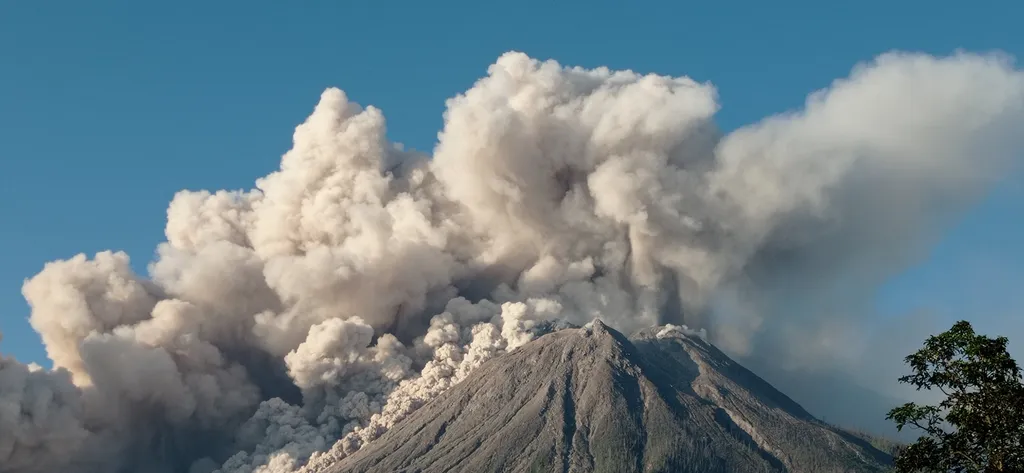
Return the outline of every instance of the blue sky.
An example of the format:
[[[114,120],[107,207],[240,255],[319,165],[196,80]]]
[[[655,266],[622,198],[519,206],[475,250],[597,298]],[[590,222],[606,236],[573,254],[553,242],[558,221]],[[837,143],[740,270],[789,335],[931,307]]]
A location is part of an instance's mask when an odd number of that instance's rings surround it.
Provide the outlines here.
[[[469,87],[502,52],[514,49],[569,65],[600,66],[687,76],[716,84],[721,96],[720,124],[727,130],[771,114],[800,106],[807,94],[847,74],[853,65],[893,48],[945,54],[961,48],[976,51],[1002,50],[1024,59],[1024,36],[1019,25],[1024,9],[1020,2],[953,2],[944,0],[891,2],[870,0],[854,2],[605,2],[601,1],[515,2],[484,6],[481,2],[308,2],[291,8],[284,2],[97,2],[11,1],[0,3],[0,330],[5,334],[0,350],[26,361],[44,362],[45,353],[27,322],[28,310],[20,293],[23,280],[39,271],[46,261],[107,249],[126,250],[142,273],[163,233],[166,206],[177,189],[250,188],[255,179],[274,169],[290,142],[292,130],[311,110],[324,87],[339,86],[358,102],[383,108],[392,139],[419,149],[430,149],[441,126],[445,99]],[[983,330],[1023,338],[1024,190],[1021,179],[1011,178],[936,247],[931,259],[895,278],[879,295],[878,308],[890,314],[924,311],[976,320]]]

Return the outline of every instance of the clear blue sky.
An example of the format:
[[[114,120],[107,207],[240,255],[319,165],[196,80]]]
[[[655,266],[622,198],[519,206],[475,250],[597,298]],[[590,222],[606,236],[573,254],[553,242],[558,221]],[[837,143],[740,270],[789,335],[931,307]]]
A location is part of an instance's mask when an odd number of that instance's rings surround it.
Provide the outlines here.
[[[280,155],[289,148],[292,129],[310,112],[324,87],[339,86],[360,102],[384,109],[392,139],[420,149],[430,149],[441,126],[445,99],[469,87],[502,52],[513,49],[572,65],[624,68],[710,80],[719,87],[723,107],[719,123],[728,129],[801,104],[808,93],[847,73],[854,64],[894,48],[945,54],[960,48],[977,51],[999,49],[1024,59],[1024,4],[1010,0],[967,2],[948,1],[626,2],[582,1],[532,2],[409,2],[344,0],[315,2],[244,1],[188,2],[33,1],[0,1],[0,330],[6,335],[0,349],[25,361],[44,361],[43,348],[27,323],[28,311],[20,292],[23,280],[39,271],[45,261],[108,249],[127,250],[142,273],[163,233],[166,206],[175,191],[184,188],[250,188],[254,179],[276,168]],[[929,261],[896,279],[879,294],[879,308],[888,312],[926,310],[978,320],[985,329],[1024,338],[1024,185],[1013,179],[948,235]]]

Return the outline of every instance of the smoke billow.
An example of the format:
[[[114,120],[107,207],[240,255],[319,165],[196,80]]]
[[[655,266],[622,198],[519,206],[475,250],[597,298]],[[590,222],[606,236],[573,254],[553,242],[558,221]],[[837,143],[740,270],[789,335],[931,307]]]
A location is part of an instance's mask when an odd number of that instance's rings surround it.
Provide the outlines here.
[[[450,100],[436,148],[429,157],[388,142],[382,111],[352,103],[341,90],[327,89],[309,118],[298,127],[278,170],[257,181],[253,191],[180,192],[169,205],[165,239],[145,278],[132,272],[127,254],[107,252],[50,263],[22,289],[55,370],[0,359],[0,472],[312,472],[360,448],[487,360],[550,330],[599,318],[625,332],[668,322],[706,329],[709,337],[729,352],[783,366],[804,366],[855,348],[861,331],[855,300],[916,258],[945,223],[976,201],[1024,151],[1024,75],[1001,56],[886,54],[808,98],[805,108],[723,134],[716,130],[717,92],[709,83],[624,71],[570,68],[509,52],[471,90]]]

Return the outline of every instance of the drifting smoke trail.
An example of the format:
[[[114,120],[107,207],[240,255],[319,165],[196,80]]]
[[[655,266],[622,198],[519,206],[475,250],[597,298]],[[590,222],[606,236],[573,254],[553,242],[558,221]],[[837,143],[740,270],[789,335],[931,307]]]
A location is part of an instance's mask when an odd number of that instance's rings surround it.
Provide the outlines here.
[[[811,97],[800,113],[776,116],[722,137],[712,122],[718,106],[714,87],[683,78],[572,68],[510,52],[467,92],[449,101],[444,128],[432,157],[409,152],[386,141],[384,116],[377,108],[360,108],[337,89],[326,90],[277,170],[247,192],[180,192],[169,205],[166,237],[147,279],[131,273],[127,255],[109,252],[50,263],[23,287],[36,327],[57,369],[51,372],[0,359],[0,472],[278,472],[317,469],[356,450],[485,361],[563,323],[581,324],[598,317],[625,331],[671,322],[706,328],[715,341],[733,353],[799,364],[836,347],[819,341],[857,327],[857,320],[824,313],[906,265],[942,225],[977,199],[1019,156],[1024,115],[1024,76],[1003,58],[962,54],[946,58],[904,54],[885,55]]]

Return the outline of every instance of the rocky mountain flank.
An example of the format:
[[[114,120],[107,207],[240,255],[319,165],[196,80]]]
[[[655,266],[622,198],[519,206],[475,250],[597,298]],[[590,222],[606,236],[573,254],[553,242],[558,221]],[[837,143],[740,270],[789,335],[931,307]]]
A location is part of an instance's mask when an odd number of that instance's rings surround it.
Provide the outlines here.
[[[701,472],[882,472],[890,458],[864,441],[815,419],[796,403],[698,337],[671,326],[647,330],[629,338],[597,321],[586,327],[553,332],[483,365],[464,381],[433,400],[377,440],[330,468],[330,472],[399,472],[410,473],[473,472]]]

